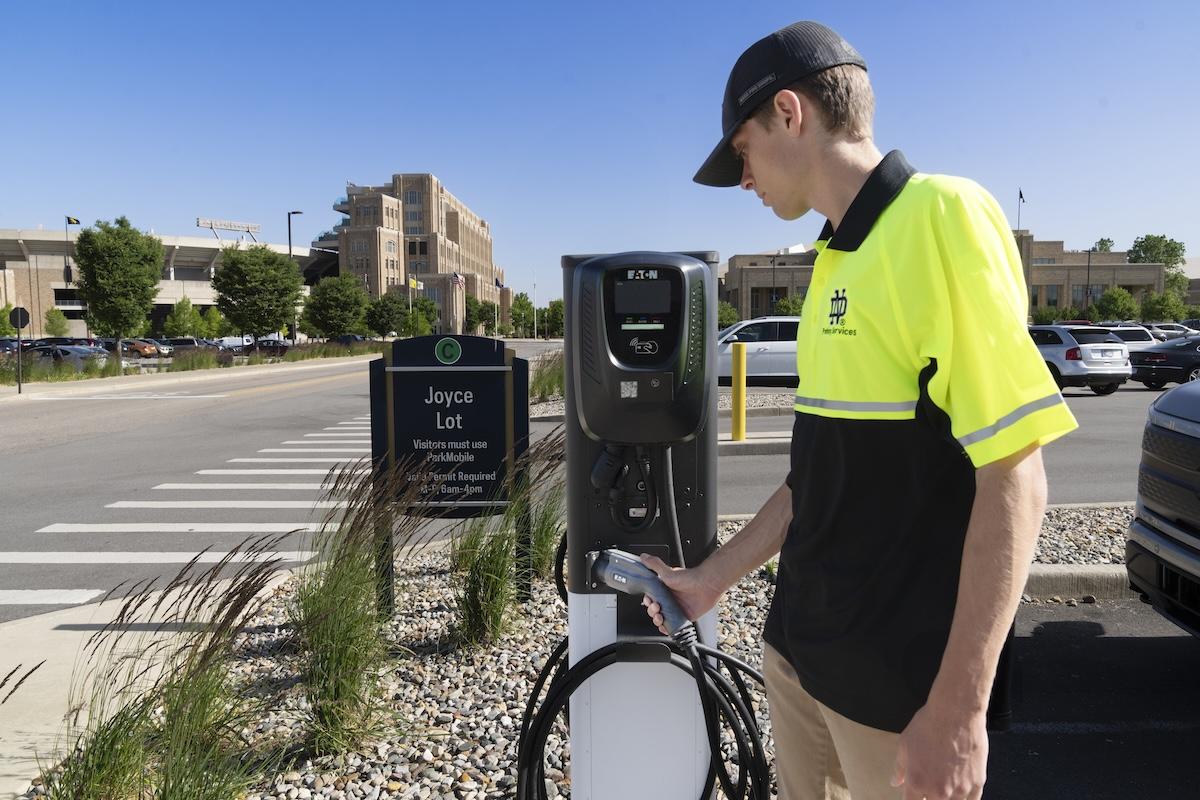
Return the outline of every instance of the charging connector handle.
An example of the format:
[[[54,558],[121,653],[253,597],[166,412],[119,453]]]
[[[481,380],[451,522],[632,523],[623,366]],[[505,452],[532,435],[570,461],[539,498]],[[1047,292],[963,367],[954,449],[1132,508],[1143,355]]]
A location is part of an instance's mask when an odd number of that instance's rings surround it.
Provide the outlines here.
[[[587,554],[587,563],[592,579],[623,593],[634,595],[641,594],[648,595],[659,604],[666,628],[673,635],[690,622],[671,592],[652,569],[647,567],[633,554],[615,548],[602,551],[592,551]]]

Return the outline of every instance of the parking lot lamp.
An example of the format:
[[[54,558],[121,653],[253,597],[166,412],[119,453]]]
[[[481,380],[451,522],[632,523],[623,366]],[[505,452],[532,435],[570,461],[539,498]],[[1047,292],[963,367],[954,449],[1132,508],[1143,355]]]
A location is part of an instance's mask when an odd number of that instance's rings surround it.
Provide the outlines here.
[[[292,241],[292,216],[302,214],[304,211],[296,210],[287,212],[288,244],[288,253],[289,261],[293,260]],[[294,319],[292,335],[292,341],[294,346],[298,341],[298,314],[294,309]]]

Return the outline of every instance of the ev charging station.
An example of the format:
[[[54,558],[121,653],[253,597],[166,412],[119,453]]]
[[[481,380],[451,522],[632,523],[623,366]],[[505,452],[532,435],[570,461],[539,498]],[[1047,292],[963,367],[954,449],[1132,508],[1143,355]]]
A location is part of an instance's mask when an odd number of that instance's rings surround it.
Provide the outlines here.
[[[639,253],[564,257],[566,408],[566,445],[568,497],[567,544],[570,662],[573,666],[601,647],[620,641],[660,636],[641,606],[642,595],[616,591],[595,578],[595,555],[612,547],[633,554],[652,553],[673,566],[696,566],[716,548],[716,457],[717,453],[715,345],[716,320],[715,253]],[[704,788],[710,757],[702,709],[693,678],[668,663],[618,663],[591,677],[570,696],[571,796],[583,800],[645,797],[660,800],[695,800]],[[702,641],[716,640],[716,609],[697,622]]]

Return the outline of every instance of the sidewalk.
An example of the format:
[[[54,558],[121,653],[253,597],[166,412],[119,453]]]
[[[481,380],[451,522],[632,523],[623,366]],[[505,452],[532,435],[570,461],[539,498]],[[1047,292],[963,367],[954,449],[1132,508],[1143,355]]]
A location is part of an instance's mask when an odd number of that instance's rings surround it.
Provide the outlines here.
[[[75,381],[25,383],[22,387],[22,393],[18,395],[16,386],[0,386],[0,402],[56,396],[84,395],[123,391],[152,391],[219,380],[306,371],[339,364],[368,361],[381,356],[372,353],[363,355],[314,359],[303,361],[220,368],[173,373],[152,373],[105,378],[84,379]]]

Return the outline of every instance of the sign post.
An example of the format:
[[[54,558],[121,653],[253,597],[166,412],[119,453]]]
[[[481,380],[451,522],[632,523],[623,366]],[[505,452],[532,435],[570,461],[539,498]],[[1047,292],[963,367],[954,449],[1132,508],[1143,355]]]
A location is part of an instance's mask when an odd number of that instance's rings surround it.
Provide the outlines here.
[[[401,514],[457,519],[502,514],[512,501],[519,482],[516,464],[527,448],[529,433],[528,396],[528,361],[519,358],[500,341],[483,337],[446,335],[421,337],[393,342],[390,362],[385,358],[371,362],[372,451],[375,475],[401,477],[403,484],[420,486],[420,498],[413,507],[396,510]],[[394,603],[392,526],[389,521],[380,523],[377,564],[381,613],[390,614]]]
[[[9,317],[9,323],[16,328],[17,332],[16,373],[18,394],[22,394],[23,362],[23,350],[21,330],[29,324],[30,318],[27,310],[23,307],[17,307],[13,308],[10,312]]]

